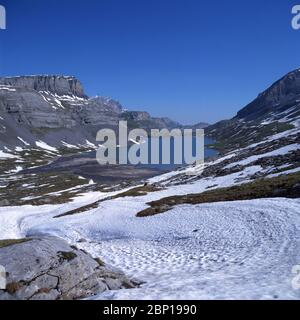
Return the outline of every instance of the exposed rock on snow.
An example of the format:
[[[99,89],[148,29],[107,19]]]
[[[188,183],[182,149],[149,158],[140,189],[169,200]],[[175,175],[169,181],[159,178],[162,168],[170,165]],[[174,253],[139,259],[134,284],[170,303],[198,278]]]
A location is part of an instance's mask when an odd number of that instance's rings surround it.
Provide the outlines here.
[[[26,241],[2,247],[0,245],[0,264],[5,267],[7,274],[7,287],[6,291],[0,290],[0,300],[5,299],[39,300],[72,299],[84,298],[108,290],[113,290],[136,287],[132,282],[121,272],[106,266],[99,260],[95,260],[88,254],[74,247],[70,247],[66,242],[58,238],[50,237],[43,238],[33,238]]]

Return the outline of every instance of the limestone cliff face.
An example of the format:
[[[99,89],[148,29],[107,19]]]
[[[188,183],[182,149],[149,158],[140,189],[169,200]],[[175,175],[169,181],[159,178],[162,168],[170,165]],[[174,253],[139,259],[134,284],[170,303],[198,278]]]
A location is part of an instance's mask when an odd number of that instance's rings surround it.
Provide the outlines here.
[[[83,89],[82,85],[79,80],[74,77],[69,76],[41,75],[35,75],[37,76],[32,76],[10,77],[0,78],[0,85],[5,85],[23,88],[26,89],[32,89],[38,91],[44,91],[59,95],[59,96],[68,95],[72,96],[73,95],[81,98],[86,97]]]
[[[42,140],[53,146],[59,147],[63,142],[71,144],[85,144],[86,140],[95,143],[96,134],[98,130],[105,128],[117,129],[119,120],[129,120],[133,127],[144,128],[169,128],[179,125],[168,119],[153,118],[146,112],[139,112],[125,111],[120,103],[110,98],[101,97],[89,98],[85,93],[80,81],[74,77],[62,76],[21,76],[19,77],[0,78],[0,148],[22,146],[20,138],[31,144],[35,145],[36,140]]]

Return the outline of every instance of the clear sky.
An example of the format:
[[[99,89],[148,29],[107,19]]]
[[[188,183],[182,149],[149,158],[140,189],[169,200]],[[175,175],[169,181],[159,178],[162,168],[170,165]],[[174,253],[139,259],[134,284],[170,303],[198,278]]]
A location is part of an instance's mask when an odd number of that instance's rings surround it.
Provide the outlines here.
[[[300,66],[300,30],[296,31],[291,28],[291,7],[300,1],[278,0],[213,0],[50,0],[0,0],[7,10],[7,31],[0,30],[0,75],[47,74],[75,75],[81,80],[88,94],[109,96],[118,100],[128,109],[146,110],[155,116],[168,116],[183,123],[213,122],[234,116],[238,110],[253,99],[270,84],[288,72]]]

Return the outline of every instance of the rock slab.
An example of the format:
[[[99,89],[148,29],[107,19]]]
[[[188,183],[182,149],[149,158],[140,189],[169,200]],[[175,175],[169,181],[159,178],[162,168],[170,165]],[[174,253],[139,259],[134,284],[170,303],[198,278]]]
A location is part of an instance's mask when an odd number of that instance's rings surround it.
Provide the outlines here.
[[[131,281],[121,272],[104,265],[99,259],[95,259],[88,254],[74,247],[67,244],[64,240],[53,237],[44,237],[42,238],[31,238],[22,243],[18,243],[7,246],[0,249],[0,265],[4,266],[6,271],[6,290],[0,290],[0,300],[68,300],[81,299],[101,293],[107,290],[128,289],[133,288],[137,285]]]

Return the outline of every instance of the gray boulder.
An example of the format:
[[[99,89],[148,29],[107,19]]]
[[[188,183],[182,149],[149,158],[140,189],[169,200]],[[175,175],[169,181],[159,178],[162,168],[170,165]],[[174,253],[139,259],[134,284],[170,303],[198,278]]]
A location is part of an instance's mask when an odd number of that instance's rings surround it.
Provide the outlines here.
[[[0,290],[0,300],[59,300],[82,299],[109,290],[126,289],[133,288],[137,285],[131,281],[120,271],[104,265],[99,259],[94,259],[88,254],[74,247],[69,246],[65,241],[54,237],[44,237],[27,239],[23,242],[19,241],[15,243],[11,242],[7,245],[0,248],[0,265],[4,266],[7,274],[6,284],[6,290]]]

